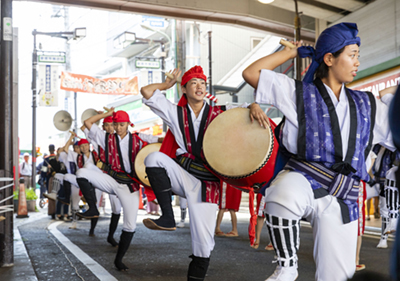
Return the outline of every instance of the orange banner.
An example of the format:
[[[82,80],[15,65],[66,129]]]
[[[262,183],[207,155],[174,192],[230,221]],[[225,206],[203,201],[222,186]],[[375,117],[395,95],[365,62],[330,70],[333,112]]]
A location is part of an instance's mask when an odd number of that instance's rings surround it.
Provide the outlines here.
[[[68,91],[79,92],[93,93],[97,94],[118,95],[138,95],[139,93],[138,80],[137,76],[126,78],[108,78],[100,79],[89,76],[77,74],[66,72],[61,72],[61,82],[60,89]]]

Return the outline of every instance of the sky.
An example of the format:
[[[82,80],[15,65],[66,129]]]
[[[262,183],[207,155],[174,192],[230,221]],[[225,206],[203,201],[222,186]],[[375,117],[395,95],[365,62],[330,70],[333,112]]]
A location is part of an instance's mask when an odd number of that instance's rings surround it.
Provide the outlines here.
[[[13,6],[13,26],[18,29],[18,56],[19,78],[18,82],[19,94],[19,135],[20,149],[31,149],[32,145],[32,92],[31,88],[32,74],[33,30],[44,32],[50,32],[73,31],[75,27],[87,27],[87,37],[77,43],[70,44],[71,52],[71,72],[85,74],[91,69],[94,70],[101,66],[107,59],[106,48],[106,33],[108,22],[107,12],[98,10],[70,7],[70,27],[64,27],[64,17],[52,17],[58,9],[53,10],[52,5],[40,3],[14,1]],[[59,89],[59,107],[37,107],[37,130],[36,144],[41,148],[41,152],[46,152],[49,143],[53,143],[57,146],[64,145],[66,134],[56,129],[53,124],[53,116],[60,110],[64,110],[67,102],[69,111],[73,113],[73,97],[65,101],[65,92]],[[82,93],[78,93],[78,119],[80,124],[80,113],[87,108],[93,108],[100,110],[108,104],[109,96]],[[41,45],[43,51],[65,51],[65,40],[46,36],[37,36],[37,49]]]

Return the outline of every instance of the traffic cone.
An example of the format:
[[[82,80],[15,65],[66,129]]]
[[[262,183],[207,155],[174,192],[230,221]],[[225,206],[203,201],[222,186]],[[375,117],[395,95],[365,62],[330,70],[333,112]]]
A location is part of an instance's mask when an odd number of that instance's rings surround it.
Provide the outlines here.
[[[28,215],[27,206],[25,189],[24,184],[24,178],[20,179],[19,194],[18,206],[18,210],[16,218],[25,218],[29,217]]]
[[[142,195],[142,189],[140,186],[139,191],[139,196],[140,194],[139,203],[139,209],[144,209]]]

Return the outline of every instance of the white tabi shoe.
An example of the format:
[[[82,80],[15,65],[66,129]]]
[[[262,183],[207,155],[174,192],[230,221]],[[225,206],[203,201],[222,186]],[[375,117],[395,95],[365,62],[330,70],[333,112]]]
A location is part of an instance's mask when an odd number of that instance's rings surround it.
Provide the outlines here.
[[[380,239],[379,244],[378,242],[377,248],[382,248],[380,249],[388,248],[387,241],[387,239]]]
[[[398,219],[396,218],[390,218],[386,228],[384,231],[384,234],[392,234],[396,232],[397,224]]]
[[[280,266],[278,265],[275,270],[273,274],[267,279],[264,281],[293,281],[297,279],[298,275],[298,273],[297,266],[285,267]]]
[[[185,224],[184,222],[179,222],[176,226],[176,227],[181,228],[182,228],[186,225]]]
[[[69,229],[77,229],[77,222],[73,220],[71,226],[70,225]]]
[[[56,201],[57,199],[57,194],[55,193],[50,193],[48,194],[44,193],[43,196],[51,200]]]

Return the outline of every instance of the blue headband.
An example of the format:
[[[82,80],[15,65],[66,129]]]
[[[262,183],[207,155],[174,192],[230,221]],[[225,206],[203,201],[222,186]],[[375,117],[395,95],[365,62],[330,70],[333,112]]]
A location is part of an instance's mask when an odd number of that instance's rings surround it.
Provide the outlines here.
[[[78,146],[79,145],[79,141],[76,141],[74,144],[74,146]]]
[[[310,83],[313,81],[315,71],[316,71],[323,60],[324,55],[328,53],[334,53],[339,50],[348,45],[357,44],[359,47],[361,43],[359,37],[357,37],[358,31],[356,23],[340,23],[335,25],[324,30],[320,35],[314,48],[310,46],[303,46],[298,49],[298,53],[301,58],[310,57],[312,58],[312,62],[306,74],[303,79],[303,81]]]

